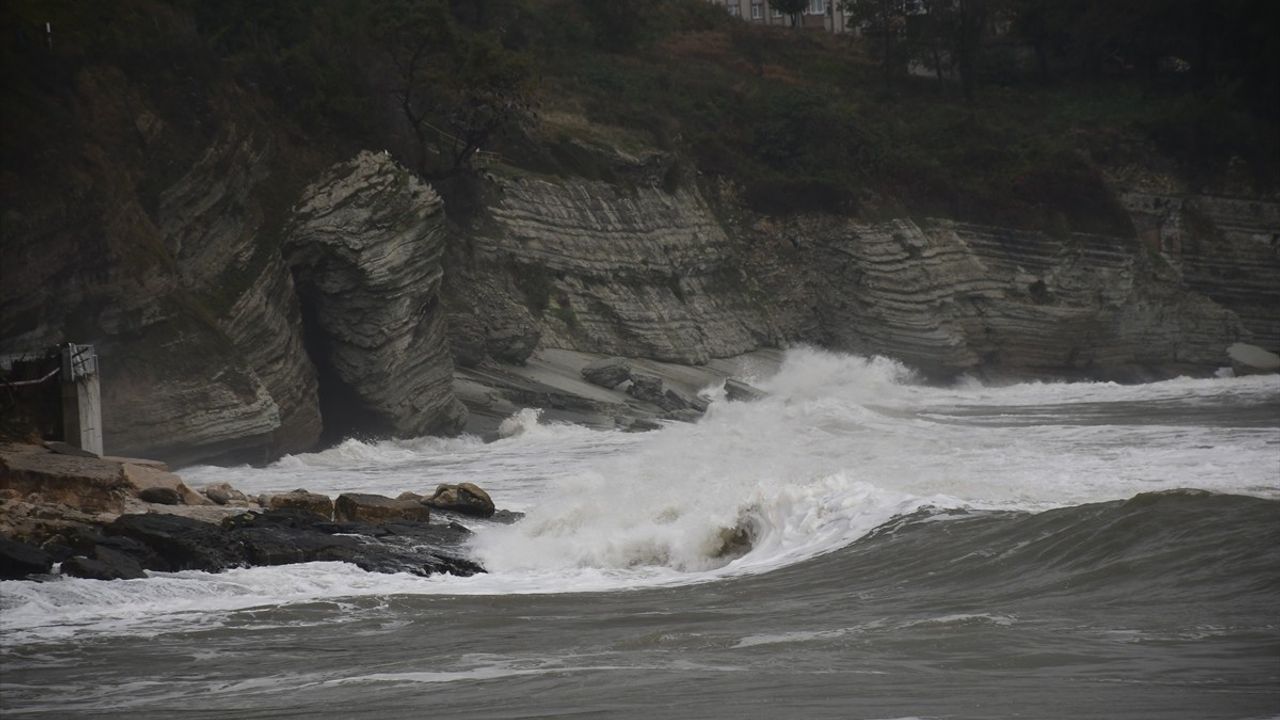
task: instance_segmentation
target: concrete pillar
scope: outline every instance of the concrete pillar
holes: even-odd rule
[[[60,376],[64,441],[83,450],[101,455],[103,451],[99,373],[96,355],[93,346],[69,343],[61,347],[61,360],[62,366]]]

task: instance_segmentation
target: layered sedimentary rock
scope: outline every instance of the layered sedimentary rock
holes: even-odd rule
[[[452,283],[450,308],[457,333],[471,334],[461,342],[460,355],[481,356],[473,347],[482,341],[489,356],[520,361],[504,350],[502,337],[507,328],[534,327],[542,346],[643,357],[691,364],[746,352],[779,339],[727,235],[695,189],[668,191],[654,187],[622,187],[594,181],[521,178],[501,181],[482,221],[474,223],[464,260],[453,263],[464,282]]]
[[[1203,278],[1205,262],[1194,265],[1151,252],[1141,241],[1109,236],[1043,233],[938,220],[871,223],[820,215],[754,219],[722,197],[720,216],[749,218],[723,224],[694,187],[670,193],[655,187],[623,188],[601,182],[525,179],[503,180],[469,238],[450,306],[457,328],[454,346],[473,363],[488,356],[521,361],[495,350],[484,329],[529,327],[522,344],[694,363],[787,342],[809,342],[849,351],[890,355],[941,378],[978,369],[998,374],[1108,377],[1135,380],[1182,372],[1208,373],[1226,363],[1226,346],[1279,320],[1265,305],[1275,262],[1257,254],[1230,267],[1243,280],[1235,291]],[[1260,226],[1276,226],[1264,216]]]
[[[1241,332],[1236,315],[1181,285],[1176,270],[1130,240],[1078,234],[1057,238],[1038,233],[935,220],[921,225],[907,219],[869,225],[845,219],[811,219],[785,226],[758,225],[758,244],[774,250],[762,258],[762,280],[771,287],[796,337],[851,351],[894,356],[932,375],[944,376],[974,370],[1021,375],[1081,375],[1136,379],[1184,370],[1206,372],[1223,364],[1224,350]]]
[[[1231,198],[1200,195],[1185,196],[1150,192],[1129,192],[1122,196],[1144,240],[1178,267],[1188,287],[1209,297],[1238,315],[1250,341],[1272,350],[1280,350],[1280,259],[1280,202],[1258,199]]]
[[[442,276],[440,261],[445,242],[443,204],[434,191],[388,157],[366,152],[336,167],[305,191],[287,230],[284,250],[303,301],[310,351],[321,373],[321,397],[329,432],[360,431],[404,435],[458,431],[465,419],[465,410],[452,393],[452,361],[449,354],[444,317],[437,300]]]
[[[27,351],[69,340],[96,344],[101,363],[104,437],[108,451],[123,454],[151,454],[180,462],[215,457],[261,459],[311,446],[320,433],[314,374],[301,349],[293,292],[273,245],[263,236],[262,189],[274,181],[268,168],[275,145],[261,121],[230,88],[213,93],[202,111],[219,120],[206,135],[167,119],[148,94],[111,68],[85,68],[77,78],[74,98],[82,144],[72,156],[48,155],[47,183],[28,194],[25,185],[6,197],[3,296],[0,306],[0,352]]]

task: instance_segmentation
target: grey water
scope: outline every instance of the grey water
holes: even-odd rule
[[[0,707],[5,717],[188,718],[1150,718],[1268,718],[1280,716],[1280,382],[1268,380],[1177,381],[1129,389],[1101,384],[924,389],[883,368],[820,355],[803,357],[771,382],[772,400],[642,436],[542,425],[532,416],[523,431],[490,445],[463,440],[349,445],[262,469],[199,469],[195,477],[234,475],[237,485],[290,488],[306,477],[315,488],[386,490],[448,477],[490,477],[490,487],[529,515],[514,527],[478,527],[474,552],[492,572],[474,580],[372,575],[335,563],[168,575],[109,583],[73,580],[0,584]],[[732,561],[702,556],[704,539],[735,518],[751,526],[756,546]]]

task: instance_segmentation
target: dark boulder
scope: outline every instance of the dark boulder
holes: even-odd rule
[[[674,412],[692,409],[692,404],[687,398],[673,390],[667,389],[657,403],[665,412]]]
[[[244,563],[243,548],[236,544],[219,526],[179,516],[162,514],[134,514],[121,516],[104,528],[108,535],[130,538],[146,546],[154,555],[146,559],[151,564],[143,566],[148,569],[164,571],[197,570],[216,572]]]
[[[744,402],[760,400],[768,395],[765,392],[734,378],[730,378],[725,381],[724,389],[727,400],[737,402]]]
[[[138,498],[145,502],[166,505],[174,505],[183,504],[183,498],[180,492],[175,488],[160,486],[153,486],[141,490],[138,494]]]
[[[200,492],[217,505],[244,505],[248,504],[248,499],[246,495],[229,484],[224,482],[209,485],[201,489]]]
[[[333,535],[316,530],[290,527],[286,525],[264,526],[238,528],[231,532],[233,538],[244,547],[246,560],[253,565],[271,566],[309,562],[328,559],[332,550],[357,547],[361,544],[356,538],[345,535]]]
[[[264,505],[273,510],[291,508],[304,510],[327,520],[333,518],[333,501],[327,496],[309,492],[304,489],[298,489],[288,493],[269,496]]]
[[[439,485],[434,494],[425,502],[431,507],[464,515],[486,518],[494,515],[495,509],[493,501],[485,491],[472,483],[461,483],[456,485],[446,484]]]
[[[665,389],[661,378],[653,375],[633,373],[631,379],[631,384],[626,391],[628,395],[642,401],[658,404],[664,399]]]
[[[48,573],[52,567],[53,559],[48,553],[34,546],[6,538],[0,537],[0,580],[22,579],[30,575]]]
[[[430,508],[420,502],[410,499],[395,499],[373,494],[346,493],[339,496],[334,505],[334,519],[338,522],[363,522],[377,524],[394,521],[427,522],[429,518]]]
[[[61,564],[61,571],[63,575],[88,579],[105,580],[128,579],[138,579],[146,577],[143,567],[138,560],[125,553],[107,546],[99,546],[94,549],[92,558],[80,555],[69,558]]]
[[[608,358],[595,361],[582,368],[581,374],[588,382],[605,388],[612,389],[631,378],[631,367],[628,362],[620,358]]]
[[[668,412],[663,414],[662,418],[666,420],[672,420],[681,422],[692,423],[696,422],[702,418],[703,413],[693,408],[688,408]]]

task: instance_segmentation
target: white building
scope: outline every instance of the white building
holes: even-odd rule
[[[848,31],[846,14],[840,5],[839,0],[809,0],[808,6],[799,17],[802,28],[825,29],[830,32],[843,32]],[[713,3],[725,7],[729,14],[750,22],[769,25],[789,26],[792,21],[789,17],[771,8],[766,0],[708,0]]]

